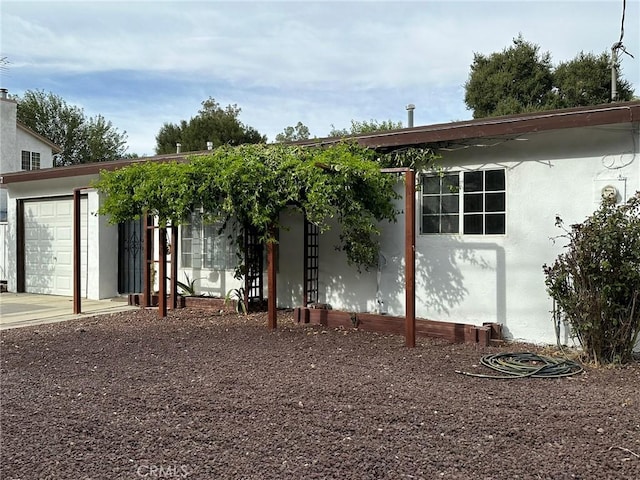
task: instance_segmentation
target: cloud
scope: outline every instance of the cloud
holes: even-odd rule
[[[2,55],[7,55],[12,63],[1,79],[15,94],[28,89],[48,89],[83,107],[89,115],[101,114],[128,133],[132,151],[152,153],[155,135],[164,121],[175,123],[193,116],[204,99],[213,96],[222,104],[236,103],[243,109],[240,120],[272,138],[286,126],[302,120],[318,137],[327,133],[331,125],[347,127],[352,119],[406,120],[405,104],[416,103],[415,124],[443,122],[471,117],[463,104],[464,86],[475,51],[487,54],[507,47],[518,33],[552,54],[554,63],[572,58],[580,51],[607,51],[620,35],[621,4],[618,0],[588,1],[510,1],[323,2],[299,1],[226,2],[210,1],[106,1],[60,2],[3,1],[2,30]],[[638,1],[628,1],[626,16],[626,44],[637,59],[623,58],[624,76],[639,89],[638,49],[640,14]]]

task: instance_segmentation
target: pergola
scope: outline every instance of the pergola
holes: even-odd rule
[[[144,238],[143,293],[142,306],[152,306],[150,281],[151,277],[151,265],[154,261],[152,248],[153,242],[153,231],[157,228],[159,237],[158,266],[159,287],[158,292],[158,316],[162,318],[166,317],[168,308],[177,309],[177,291],[178,239],[177,226],[155,226],[150,216],[145,216],[144,227]],[[414,170],[409,168],[389,168],[381,170],[385,173],[403,173],[405,177],[405,288],[405,346],[415,348],[415,183],[416,179]],[[80,205],[81,191],[89,187],[73,189],[73,249],[74,253],[73,292],[73,309],[75,314],[81,313],[80,231]],[[268,295],[267,300],[268,320],[267,327],[272,330],[277,328],[277,285],[276,262],[278,244],[270,241],[267,245],[267,275]],[[171,251],[167,252],[168,230],[171,240]],[[167,292],[166,274],[169,273],[170,286]],[[250,288],[245,288],[245,301],[250,294]],[[169,252],[170,262],[166,260]],[[169,306],[167,302],[167,295],[169,299]]]

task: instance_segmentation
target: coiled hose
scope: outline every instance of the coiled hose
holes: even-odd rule
[[[557,378],[571,376],[579,373],[583,371],[582,366],[576,362],[565,358],[558,359],[527,352],[517,352],[513,353],[502,353],[486,355],[481,358],[481,364],[491,369],[502,373],[502,375],[491,375],[458,371],[456,373],[482,378],[506,379],[531,377],[536,378]]]

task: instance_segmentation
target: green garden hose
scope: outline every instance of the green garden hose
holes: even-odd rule
[[[486,355],[481,358],[481,364],[491,369],[502,373],[502,375],[490,375],[460,371],[455,372],[470,376],[482,378],[507,379],[532,377],[535,378],[556,378],[565,377],[577,374],[583,371],[582,366],[576,362],[568,359],[558,359],[527,352],[517,352],[513,353],[502,353]]]

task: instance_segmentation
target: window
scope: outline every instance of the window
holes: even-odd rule
[[[237,266],[236,245],[233,241],[235,233],[231,227],[223,229],[221,222],[211,223],[205,223],[201,213],[193,213],[188,224],[181,225],[181,267],[186,268],[202,268],[218,270],[232,270]]]
[[[41,165],[40,153],[36,152],[22,151],[21,154],[21,166],[22,170],[36,170],[40,169]]]
[[[422,234],[445,233],[481,234],[504,234],[506,230],[506,196],[505,173],[504,169],[450,173],[443,175],[428,175],[423,178],[422,211]]]

